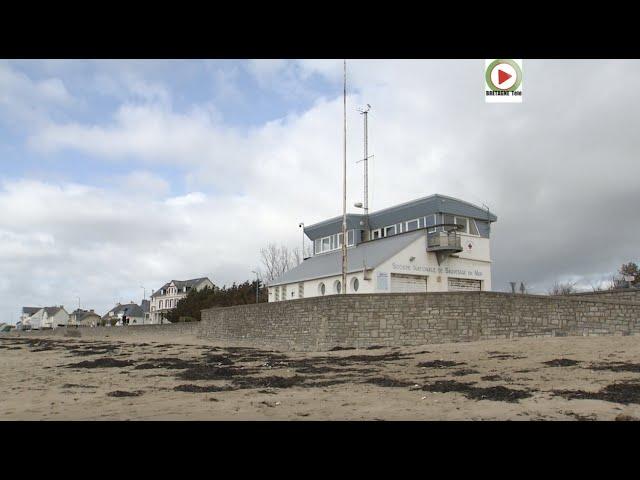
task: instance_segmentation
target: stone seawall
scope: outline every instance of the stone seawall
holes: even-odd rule
[[[535,336],[600,335],[628,335],[640,333],[640,303],[577,297],[556,297],[532,295],[519,295],[491,292],[445,292],[439,293],[340,295],[204,310],[199,334],[206,338],[238,344],[290,350],[327,350],[336,346],[361,348],[376,345],[393,346]]]
[[[94,340],[101,340],[107,338],[113,339],[136,340],[142,341],[150,337],[166,339],[168,341],[178,336],[192,335],[195,336],[199,333],[200,328],[199,326],[200,322],[192,322],[190,323],[181,323],[158,325],[148,325],[109,327],[80,327],[60,328],[43,330],[15,331],[8,333],[2,334],[7,336],[35,338],[42,337],[75,337]]]
[[[628,288],[624,289],[608,290],[592,292],[583,292],[570,294],[569,297],[582,297],[584,298],[610,300],[640,303],[640,289],[633,288],[633,289]]]
[[[320,351],[338,347],[364,348],[375,345],[394,346],[524,337],[603,335],[640,335],[640,299],[635,303],[635,293],[597,292],[591,294],[560,296],[526,295],[490,292],[443,292],[439,293],[417,293],[338,295],[203,310],[201,322],[121,327],[71,328],[3,334],[10,336],[49,337],[79,337],[85,339],[115,339],[141,341],[153,339],[168,342],[178,337],[190,337],[194,340],[223,344],[285,350]]]

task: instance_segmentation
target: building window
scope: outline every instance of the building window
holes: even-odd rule
[[[159,303],[159,309],[162,309],[163,307],[163,300],[160,300]]]
[[[336,280],[334,283],[334,292],[338,294],[342,293],[341,292],[341,284],[340,280]]]
[[[384,235],[385,237],[389,236],[397,234],[396,233],[396,225],[392,225],[384,228]]]
[[[279,301],[280,297],[279,299],[279,287],[275,287],[275,301]]]
[[[355,243],[355,230],[349,230],[347,233],[347,246],[353,246]]]
[[[376,239],[381,238],[381,230],[379,229],[375,230],[374,229],[371,233],[371,237],[372,239]]]
[[[469,233],[472,235],[479,236],[479,232],[477,228],[477,226],[474,219],[469,219]]]
[[[351,289],[355,292],[357,292],[359,287],[359,281],[357,277],[354,277],[351,281]]]
[[[464,233],[468,233],[467,218],[463,217],[455,217],[455,222],[458,226],[459,225],[463,227],[457,231]]]
[[[406,226],[405,231],[412,231],[420,228],[420,219],[413,219],[415,220],[408,221],[406,222]]]
[[[455,217],[452,215],[445,214],[444,217],[443,223],[448,224],[446,225],[451,225],[455,223]]]
[[[314,240],[314,253],[317,254],[321,253],[321,239],[318,239]]]
[[[431,226],[436,224],[436,214],[435,214],[424,217],[425,224],[423,224],[427,227]],[[428,233],[433,233],[437,230],[434,228],[428,228]]]
[[[300,298],[304,298],[304,282],[300,282],[299,284],[298,282],[298,297]]]
[[[324,283],[320,283],[318,288],[319,292],[320,295],[324,296],[326,292],[325,284]]]

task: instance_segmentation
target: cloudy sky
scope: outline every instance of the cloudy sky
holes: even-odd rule
[[[168,280],[208,276],[218,285],[249,279],[259,263],[259,249],[272,240],[296,247],[302,242],[298,222],[310,224],[341,213],[342,111],[342,60],[289,61],[72,61],[0,61],[0,321],[15,321],[22,306],[62,304],[70,311],[78,305],[104,313],[117,301],[136,301]],[[354,60],[348,62],[348,205],[362,199],[361,164],[354,164],[362,156],[362,120],[355,108],[367,103],[373,106],[370,116],[370,206],[374,210],[438,192],[489,206],[499,218],[492,231],[493,289],[508,290],[510,280],[525,281],[533,292],[545,292],[554,281],[574,281],[584,288],[609,279],[622,261],[639,260],[640,153],[640,61],[524,61],[523,104],[486,104],[483,95],[484,60]]]

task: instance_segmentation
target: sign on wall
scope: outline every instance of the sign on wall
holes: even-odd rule
[[[388,291],[389,289],[389,273],[383,272],[377,272],[376,277],[376,287],[378,291]]]
[[[477,268],[466,268],[443,266],[430,266],[410,264],[405,264],[394,262],[390,265],[394,271],[406,272],[427,273],[442,275],[462,276],[476,278],[484,278],[484,272]]]

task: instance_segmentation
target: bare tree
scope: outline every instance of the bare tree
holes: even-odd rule
[[[575,287],[576,283],[567,282],[561,283],[563,282],[555,282],[552,287],[548,291],[548,295],[568,295],[576,292]]]
[[[623,288],[627,286],[627,281],[626,283],[624,279],[625,278],[614,275],[611,278],[611,283],[609,289],[610,290],[615,290],[621,288]]]
[[[268,282],[276,279],[289,270],[300,264],[303,260],[301,252],[298,248],[290,249],[285,245],[278,246],[274,243],[269,243],[265,248],[260,249],[261,261],[264,271],[260,268],[264,280]]]

